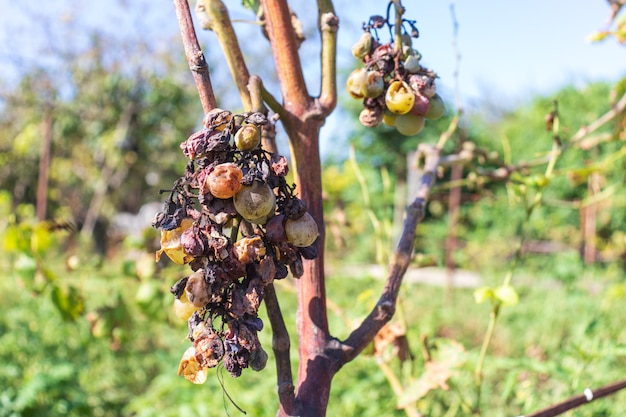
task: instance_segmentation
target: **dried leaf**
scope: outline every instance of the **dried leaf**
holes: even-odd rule
[[[448,340],[440,342],[432,360],[425,363],[424,372],[421,377],[414,381],[409,385],[404,393],[398,400],[398,408],[403,408],[417,401],[422,398],[432,390],[440,389],[449,390],[448,381],[455,373],[457,369],[466,361],[464,347],[456,341]]]
[[[406,336],[406,331],[403,325],[397,321],[392,323],[387,323],[374,338],[374,356],[383,357],[389,346],[393,346],[392,353],[392,357],[386,357],[385,360],[390,360],[394,357],[397,357],[402,363],[412,357]]]
[[[196,353],[195,349],[192,345],[184,353],[178,368],[178,376],[182,376],[186,379],[195,384],[202,384],[206,382],[207,376],[206,369],[202,367],[198,362],[196,358]]]

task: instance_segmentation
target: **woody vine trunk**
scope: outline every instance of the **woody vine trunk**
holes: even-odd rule
[[[320,235],[317,241],[319,257],[304,262],[304,274],[298,281],[298,310],[297,317],[299,356],[299,367],[294,408],[286,409],[282,400],[279,412],[281,416],[296,415],[325,416],[332,378],[336,369],[332,360],[325,352],[329,340],[324,277],[324,226],[322,198],[321,164],[319,150],[319,133],[325,117],[334,107],[336,100],[335,85],[322,85],[325,103],[312,99],[306,89],[288,6],[284,0],[268,0],[262,2],[268,36],[271,42],[282,92],[284,111],[281,118],[289,137],[297,190],[301,199],[307,203],[308,210],[318,223]],[[321,21],[323,41],[323,54],[328,52],[329,45],[333,50],[329,60],[334,62],[334,47],[336,28],[336,17],[333,27]],[[320,9],[321,19],[329,19],[332,15],[332,5],[325,4],[329,15],[324,15]],[[332,32],[330,41],[324,39],[324,29]],[[333,66],[330,74],[323,74],[327,77],[335,78]]]
[[[227,10],[221,0],[203,0],[196,11],[207,15],[210,27],[217,35],[238,87],[245,107],[252,107],[258,110],[264,105],[256,100],[262,96],[264,102],[277,114],[289,137],[296,188],[299,197],[306,202],[308,211],[317,222],[320,235],[317,241],[318,258],[303,261],[303,274],[298,280],[298,304],[297,321],[299,356],[299,368],[296,383],[292,379],[289,355],[290,342],[273,286],[269,284],[266,289],[266,304],[273,335],[273,350],[276,357],[279,416],[303,416],[320,417],[325,415],[333,376],[346,363],[357,357],[393,315],[401,281],[410,259],[417,224],[423,216],[423,208],[434,179],[441,146],[432,147],[422,152],[427,158],[417,197],[408,209],[404,229],[391,264],[386,286],[372,311],[344,342],[329,335],[326,304],[324,265],[324,227],[319,133],[325,119],[335,108],[337,96],[336,87],[336,47],[338,23],[331,0],[318,0],[318,25],[321,37],[321,88],[318,97],[311,96],[307,90],[298,53],[298,46],[290,9],[285,0],[261,0],[265,29],[271,45],[282,96],[282,104],[265,90],[258,77],[250,75],[238,45],[233,38],[234,34]],[[208,75],[208,69],[191,23],[187,0],[174,0],[187,56],[205,112],[216,106]],[[398,14],[404,10],[397,0]]]
[[[400,285],[411,259],[417,226],[424,215],[424,208],[435,180],[440,161],[440,151],[458,128],[460,109],[435,146],[422,143],[417,152],[423,166],[415,198],[405,211],[405,221],[398,245],[391,259],[387,281],[376,305],[358,327],[344,340],[338,340],[329,333],[327,317],[324,268],[324,229],[319,133],[325,119],[336,106],[336,37],[338,22],[331,0],[318,0],[318,24],[321,37],[321,88],[318,97],[311,96],[307,90],[298,53],[298,44],[287,0],[258,0],[263,12],[264,28],[271,44],[282,96],[282,104],[265,89],[259,77],[249,73],[228,15],[228,10],[221,0],[198,0],[195,12],[207,14],[208,24],[202,28],[214,30],[223,50],[246,111],[263,112],[266,105],[277,114],[289,137],[294,175],[298,194],[317,223],[320,234],[316,243],[318,258],[303,261],[303,275],[297,280],[298,294],[297,328],[298,332],[299,368],[295,384],[292,376],[289,351],[291,344],[272,283],[265,286],[265,301],[273,335],[273,349],[276,359],[277,372],[278,416],[303,416],[320,417],[326,414],[332,378],[343,365],[357,357],[394,314]],[[205,113],[216,107],[208,68],[194,31],[187,0],[174,0],[186,54]],[[561,152],[570,144],[575,144],[623,111],[626,104],[626,94],[607,114],[575,134],[567,144],[559,147]],[[587,391],[584,397],[578,396],[536,414],[553,416],[590,401]],[[403,8],[400,0],[391,0],[388,7],[395,6],[395,46],[400,46]],[[622,389],[625,383],[621,382],[592,392],[594,399]],[[418,83],[412,88],[421,94],[431,87],[428,83]],[[417,38],[418,33],[412,22],[407,21],[415,32]],[[396,56],[394,63],[396,71],[399,61]],[[427,78],[436,76],[425,71]],[[482,360],[476,369],[482,368]]]

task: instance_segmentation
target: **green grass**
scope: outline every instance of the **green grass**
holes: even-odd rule
[[[166,268],[156,280],[143,281],[124,272],[122,261],[83,262],[84,268],[66,272],[58,257],[48,260],[62,282],[75,284],[85,297],[87,313],[75,321],[64,321],[52,303],[47,290],[35,295],[9,272],[0,283],[0,354],[1,416],[164,416],[197,415],[210,416],[241,415],[224,395],[220,380],[233,400],[251,416],[274,416],[276,411],[275,374],[269,328],[261,332],[261,341],[271,355],[266,369],[259,373],[246,369],[240,379],[232,379],[225,371],[212,371],[205,386],[195,386],[176,376],[179,358],[188,345],[186,325],[172,315],[169,287],[176,277],[186,274],[186,268]],[[626,306],[620,280],[607,278],[605,271],[585,271],[576,279],[565,283],[550,271],[539,272],[527,268],[514,279],[521,296],[519,305],[503,309],[486,362],[482,406],[483,416],[516,415],[525,414],[593,388],[624,378],[626,363]],[[475,304],[471,289],[456,289],[450,294],[443,288],[408,283],[402,289],[401,311],[407,323],[407,338],[415,360],[405,371],[404,387],[424,372],[420,336],[427,335],[433,352],[447,339],[457,340],[465,349],[465,362],[451,378],[449,391],[434,390],[417,403],[424,416],[471,416],[461,405],[461,398],[471,402],[475,394],[472,375],[489,316],[488,304]],[[405,412],[396,409],[396,398],[370,350],[345,367],[333,381],[328,416],[403,416]],[[338,338],[345,338],[367,313],[385,283],[367,276],[352,278],[331,275],[327,281],[330,329]],[[626,416],[626,393],[621,393],[578,409],[569,416]],[[280,301],[292,338],[294,375],[298,367],[295,334],[296,298],[292,281],[277,283]],[[494,272],[485,278],[487,284],[498,285],[500,274]],[[101,320],[95,336],[89,328],[96,317]],[[399,373],[400,362],[392,360],[389,367]],[[143,288],[141,303],[136,298]]]

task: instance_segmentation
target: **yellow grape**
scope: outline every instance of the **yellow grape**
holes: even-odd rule
[[[388,109],[395,114],[406,114],[412,109],[415,102],[415,96],[408,84],[402,81],[394,81],[389,86],[385,98],[385,102]]]

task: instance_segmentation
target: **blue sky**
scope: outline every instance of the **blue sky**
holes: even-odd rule
[[[450,7],[453,3],[459,27],[457,45],[461,54],[459,84],[464,105],[480,110],[480,103],[485,101],[508,108],[537,94],[550,94],[570,83],[580,85],[597,80],[614,81],[626,75],[626,48],[612,39],[598,44],[591,44],[585,40],[590,33],[603,28],[610,13],[606,0],[530,0],[519,2],[477,0],[437,1],[404,0],[407,18],[416,20],[422,36],[413,44],[422,53],[424,64],[438,72],[440,90],[448,101],[453,99],[454,73],[457,67]],[[80,31],[96,28],[119,39],[129,38],[127,43],[130,48],[139,35],[148,40],[153,51],[180,47],[178,31],[171,1],[156,2],[147,0],[58,0],[47,2],[36,0],[0,0],[0,81],[9,82],[18,78],[23,64],[32,64],[51,54],[39,54],[49,43],[61,48],[81,47],[87,37]],[[361,34],[361,23],[374,14],[385,14],[387,2],[378,0],[335,0],[335,6],[340,18],[339,46],[340,94],[347,97],[342,84],[355,61],[350,52],[350,46]],[[315,1],[299,0],[290,3],[303,22],[305,31],[314,41],[305,43],[301,51],[313,95],[317,91],[318,65],[307,63],[306,57],[317,57],[316,23],[305,17],[317,15]],[[250,70],[271,77],[273,61],[257,43],[246,41],[258,38],[258,28],[251,24],[237,23],[235,28],[242,33],[242,45],[259,61],[267,60],[268,64]],[[213,69],[219,68],[221,53],[216,47],[213,33],[199,32],[200,41],[209,50],[208,59]],[[323,131],[322,151],[327,153],[336,141],[328,138],[340,131],[341,114],[334,114]],[[250,19],[250,13],[240,8],[240,1],[227,1],[233,19]],[[70,21],[79,26],[69,40],[60,34]],[[238,106],[238,97],[235,93],[221,99],[230,109]],[[224,73],[217,83],[228,87],[228,75]],[[28,19],[33,14],[38,15],[37,19]]]
[[[550,1],[533,0],[522,2],[477,2],[461,1],[455,6],[460,24],[459,43],[462,55],[461,68],[461,88],[471,95],[500,95],[524,98],[536,92],[548,93],[570,82],[578,83],[600,79],[615,79],[620,76],[626,76],[626,49],[612,40],[599,44],[591,44],[585,40],[587,36],[604,25],[609,14],[606,1]],[[452,65],[450,54],[437,56],[442,60],[441,78],[448,78]]]
[[[519,2],[473,0],[453,1],[459,26],[458,46],[462,57],[460,64],[460,89],[465,100],[484,97],[506,100],[522,99],[536,93],[548,93],[570,82],[582,83],[600,79],[613,80],[626,75],[626,48],[611,40],[596,45],[585,41],[588,34],[603,27],[610,11],[605,0],[530,0]],[[15,66],[7,63],[18,55],[32,61],[41,46],[58,25],[64,25],[70,18],[86,27],[96,27],[120,37],[141,31],[150,35],[156,44],[170,42],[175,38],[177,30],[173,14],[168,20],[172,1],[159,3],[142,0],[83,0],[44,2],[37,0],[0,0],[3,12],[0,17],[0,75],[3,79],[15,77]],[[404,1],[407,10],[406,18],[416,19],[422,36],[415,44],[423,55],[425,62],[439,73],[442,85],[451,89],[456,65],[452,39],[451,1]],[[384,14],[387,2],[372,0],[355,2],[348,0],[336,0],[336,6],[341,19],[340,34],[340,66],[350,66],[349,46],[358,37],[360,23],[373,14]],[[294,9],[303,17],[315,12],[314,1],[293,1]],[[26,10],[36,11],[41,16],[52,16],[45,29],[42,17],[34,23],[28,20]],[[235,7],[232,13],[232,18],[250,18],[247,14]],[[203,33],[200,39],[209,43],[212,35]],[[127,5],[131,13],[123,12],[122,5]],[[308,22],[308,30],[313,31],[314,22]],[[238,6],[238,0],[227,3]]]
[[[461,55],[459,78],[462,95],[465,99],[482,98],[509,100],[524,99],[536,93],[549,93],[571,82],[580,84],[593,80],[614,80],[621,76],[626,76],[626,48],[612,39],[598,44],[590,44],[585,38],[592,32],[604,27],[609,15],[608,3],[603,0],[529,0],[521,2],[500,1],[460,0],[453,3],[459,27],[458,34],[458,45]],[[455,67],[455,52],[452,45],[453,35],[450,2],[432,1],[405,1],[404,5],[408,10],[406,16],[417,20],[421,35],[416,44],[424,57],[425,63],[437,71],[444,86],[452,87]],[[368,1],[358,11],[369,15],[375,12],[375,5],[383,2]],[[413,4],[418,11],[413,12]]]
[[[538,94],[549,95],[571,82],[581,86],[590,81],[603,80],[614,81],[626,75],[626,48],[612,39],[598,44],[591,44],[585,40],[590,33],[603,28],[609,16],[609,8],[606,0],[530,0],[515,2],[485,0],[429,1],[403,0],[407,9],[406,18],[416,20],[422,36],[413,44],[423,54],[423,62],[439,74],[438,88],[446,100],[454,100],[454,73],[457,67],[456,52],[453,46],[453,27],[450,7],[453,3],[458,24],[458,46],[460,54],[459,83],[461,98],[466,108],[480,111],[482,103],[488,102],[491,109],[501,104],[502,108],[510,108]],[[176,21],[171,0],[160,2],[145,0],[57,0],[46,2],[38,0],[0,0],[0,83],[11,83],[18,79],[23,69],[36,63],[55,66],[54,53],[49,52],[50,46],[63,50],[84,47],[88,32],[96,29],[124,42],[124,47],[132,50],[139,36],[147,40],[153,52],[176,48],[182,53]],[[387,1],[373,0],[334,0],[340,20],[338,65],[342,71],[339,80],[341,100],[349,100],[342,85],[349,71],[356,63],[349,50],[361,32],[361,25],[371,14],[385,14]],[[314,0],[297,0],[290,3],[301,19],[312,42],[305,42],[301,50],[311,94],[316,94],[319,75],[317,62],[311,64],[306,58],[317,58],[318,52],[316,22],[306,18],[318,14]],[[258,28],[251,24],[235,23],[244,47],[262,65],[250,71],[263,75],[271,86],[273,60],[265,48],[247,40],[258,38]],[[200,31],[199,37],[215,75],[214,83],[228,92],[229,76],[224,65],[219,66],[221,55],[212,33]],[[322,154],[336,153],[338,141],[345,140],[344,116],[335,111],[322,131]],[[231,19],[250,20],[251,14],[240,7],[240,1],[223,0],[231,9]],[[222,105],[235,110],[239,105],[238,96],[232,88],[233,94],[220,96]],[[191,81],[189,74],[180,74],[181,79]]]

